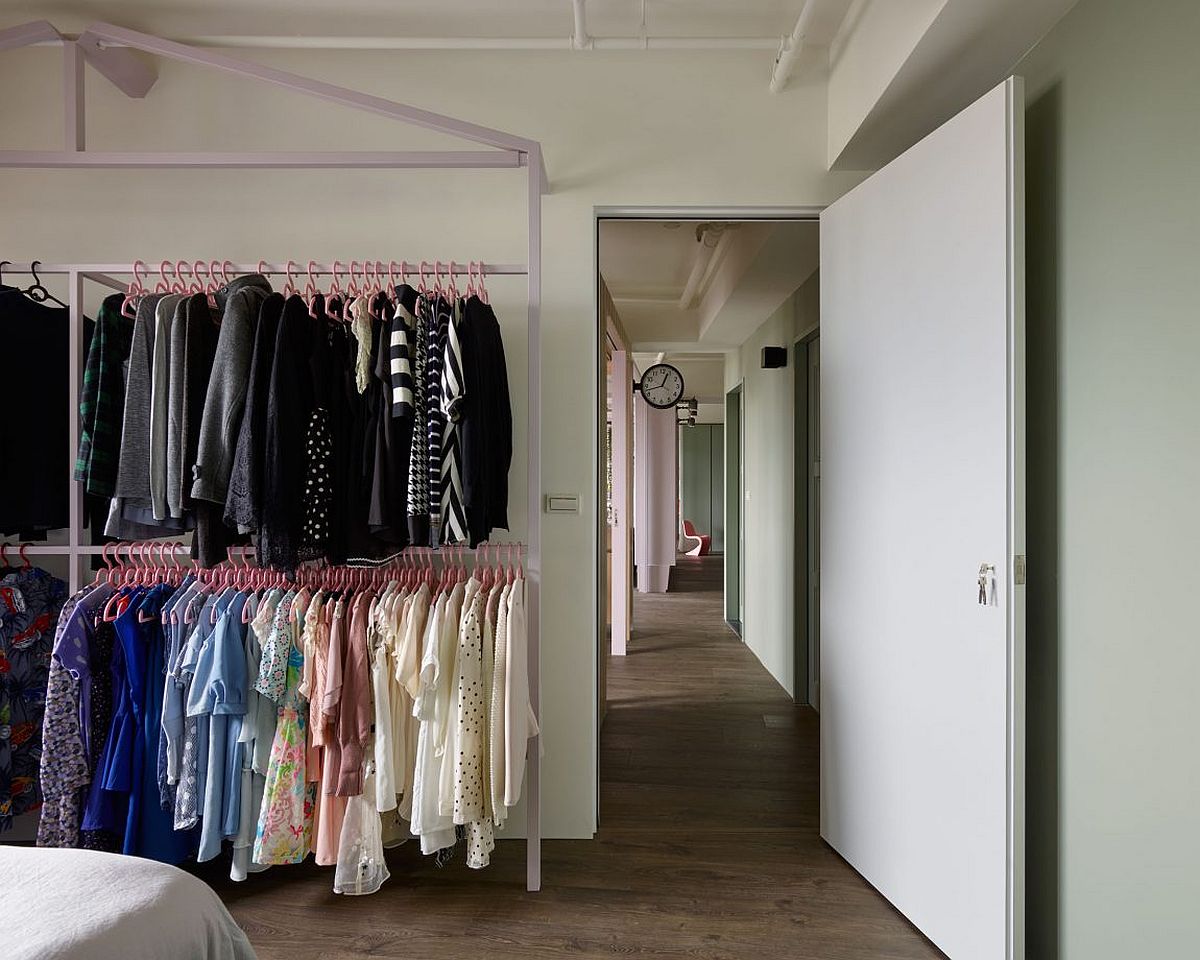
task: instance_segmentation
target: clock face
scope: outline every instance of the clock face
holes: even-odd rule
[[[665,409],[675,406],[682,396],[684,389],[683,377],[679,370],[669,364],[659,363],[648,368],[641,379],[640,388],[644,399],[654,408]]]

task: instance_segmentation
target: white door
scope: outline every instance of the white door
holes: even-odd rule
[[[826,210],[821,223],[822,349],[821,835],[952,960],[1023,958],[1023,780],[1024,588],[1015,584],[1016,555],[1024,555],[1023,93],[1019,79],[1009,79]],[[981,565],[987,597],[978,601]]]

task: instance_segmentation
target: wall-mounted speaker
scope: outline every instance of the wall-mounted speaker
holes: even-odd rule
[[[761,357],[761,367],[764,369],[772,369],[783,368],[787,366],[787,348],[778,346],[766,346],[762,348]]]

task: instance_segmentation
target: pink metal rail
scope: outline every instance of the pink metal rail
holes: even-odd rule
[[[63,49],[64,147],[61,151],[0,151],[0,168],[244,168],[309,169],[526,168],[528,196],[528,258],[526,267],[487,265],[487,274],[528,274],[527,426],[528,430],[527,493],[527,590],[530,696],[535,715],[540,716],[541,457],[541,198],[549,189],[539,142],[307,77],[105,23],[94,24],[77,36],[64,35],[44,19],[0,31],[0,50],[59,41]],[[157,80],[157,70],[138,55],[137,51],[241,76],[397,121],[447,134],[485,148],[460,151],[355,151],[239,153],[105,153],[86,150],[85,93],[85,61],[131,98],[145,97]],[[49,264],[39,267],[39,273],[65,275],[68,279],[71,345],[69,360],[70,409],[78,410],[83,358],[83,287],[88,279],[110,287],[121,285],[111,274],[129,274],[129,265],[95,264]],[[541,887],[540,737],[530,743],[527,772],[527,890],[536,891]],[[70,557],[72,591],[81,584],[83,558],[96,550],[83,544],[83,506],[81,489],[73,483],[67,544],[30,550],[39,554],[55,552]],[[70,463],[78,446],[79,421],[73,414],[70,427]],[[16,264],[5,270],[20,272]]]

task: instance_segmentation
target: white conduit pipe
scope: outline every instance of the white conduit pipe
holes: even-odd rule
[[[784,89],[790,78],[817,6],[815,0],[808,0],[798,17],[797,22],[790,36],[784,39],[781,45],[775,62],[769,87],[771,93],[777,93]]]
[[[179,42],[202,48],[228,48],[293,50],[428,51],[569,51],[574,49],[574,37],[530,37],[518,38],[460,37],[322,36],[207,35],[174,38]],[[666,51],[713,50],[779,50],[779,37],[588,37],[586,49],[596,51],[653,50]]]
[[[574,30],[572,40],[572,47],[577,50],[589,49],[590,43],[586,28],[586,0],[573,0],[574,18]]]

